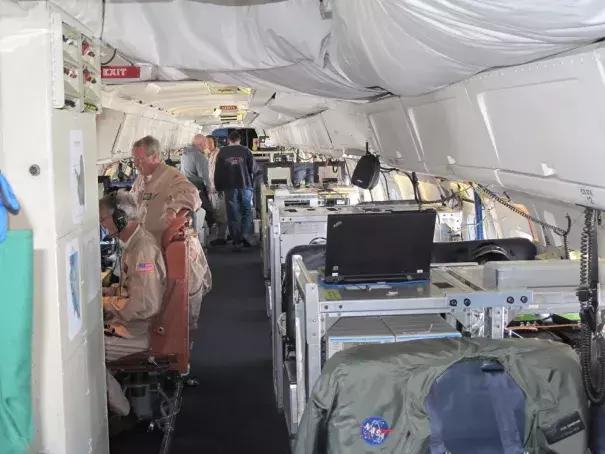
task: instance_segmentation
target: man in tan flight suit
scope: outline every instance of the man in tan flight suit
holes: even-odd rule
[[[134,165],[139,173],[131,190],[137,201],[139,218],[141,223],[155,238],[160,247],[163,233],[167,226],[175,219],[178,212],[184,209],[191,211],[197,211],[201,206],[201,201],[196,187],[177,169],[164,164],[160,159],[160,145],[156,138],[147,136],[134,143],[132,151]],[[196,328],[203,297],[212,289],[212,276],[204,253],[196,233],[191,230],[190,235],[189,299],[190,313],[190,325],[192,329]]]
[[[105,346],[106,361],[110,362],[135,353],[147,351],[149,347],[149,331],[152,319],[161,309],[166,283],[166,270],[163,255],[153,236],[137,222],[137,204],[132,194],[121,191],[115,195],[107,196],[99,201],[100,223],[108,231],[110,236],[118,239],[122,247],[121,262],[120,285],[103,289],[103,307],[106,325]],[[110,407],[119,415],[126,416],[130,411],[129,403],[114,377],[107,373],[108,394]]]

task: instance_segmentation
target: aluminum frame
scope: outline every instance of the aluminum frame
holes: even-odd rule
[[[450,314],[459,320],[465,320],[472,312],[485,311],[485,337],[503,339],[506,326],[510,315],[540,312],[573,312],[579,309],[574,287],[542,288],[523,288],[499,290],[495,289],[485,289],[473,282],[457,279],[458,273],[452,272],[461,266],[434,266],[432,272],[444,280],[454,285],[454,291],[447,291],[423,294],[416,296],[411,295],[412,286],[402,292],[408,293],[407,297],[389,297],[379,291],[371,291],[375,298],[345,298],[331,301],[320,294],[320,288],[316,281],[316,273],[307,270],[300,256],[293,256],[293,287],[294,291],[297,335],[296,346],[297,376],[297,394],[299,403],[305,402],[314,384],[320,376],[322,367],[322,339],[326,332],[340,317],[425,314],[434,313],[443,313]],[[305,406],[299,405],[299,419]],[[474,269],[483,269],[481,265],[474,265]]]

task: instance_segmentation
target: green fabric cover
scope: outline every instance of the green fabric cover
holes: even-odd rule
[[[515,339],[493,340],[482,338],[449,338],[357,346],[338,353],[327,361],[309,399],[299,426],[294,454],[428,454],[431,428],[425,402],[433,383],[451,366],[461,361],[472,359],[488,359],[498,361],[525,394],[525,454],[585,454],[588,444],[588,431],[582,430],[550,444],[543,433],[555,425],[561,427],[567,417],[577,412],[586,429],[589,425],[589,409],[582,382],[579,357],[569,346],[556,342],[532,339]],[[360,428],[366,418],[377,416],[388,422],[389,437],[381,446],[369,446],[360,438]],[[474,391],[469,386],[468,394],[471,399]]]
[[[31,381],[31,360],[33,301],[33,236],[31,230],[19,230],[17,231],[8,231],[6,240],[0,243],[0,320],[4,321],[0,334],[0,454],[23,454],[27,452],[33,436]]]

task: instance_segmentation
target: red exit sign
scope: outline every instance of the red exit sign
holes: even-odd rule
[[[234,111],[238,110],[237,106],[233,105],[229,106],[221,106],[218,108],[222,111]]]
[[[136,66],[102,66],[102,78],[107,79],[131,79],[140,78],[141,68]]]

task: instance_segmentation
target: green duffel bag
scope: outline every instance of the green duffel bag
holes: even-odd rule
[[[493,340],[481,338],[447,338],[354,347],[334,355],[326,364],[308,402],[298,430],[295,454],[368,454],[372,453],[443,454],[585,454],[588,448],[589,410],[582,383],[579,356],[569,347],[561,343],[532,339]]]
[[[4,241],[0,242],[0,319],[3,323],[0,333],[0,454],[23,454],[27,452],[33,436],[31,381],[31,364],[33,301],[33,247],[32,230],[9,230]]]

